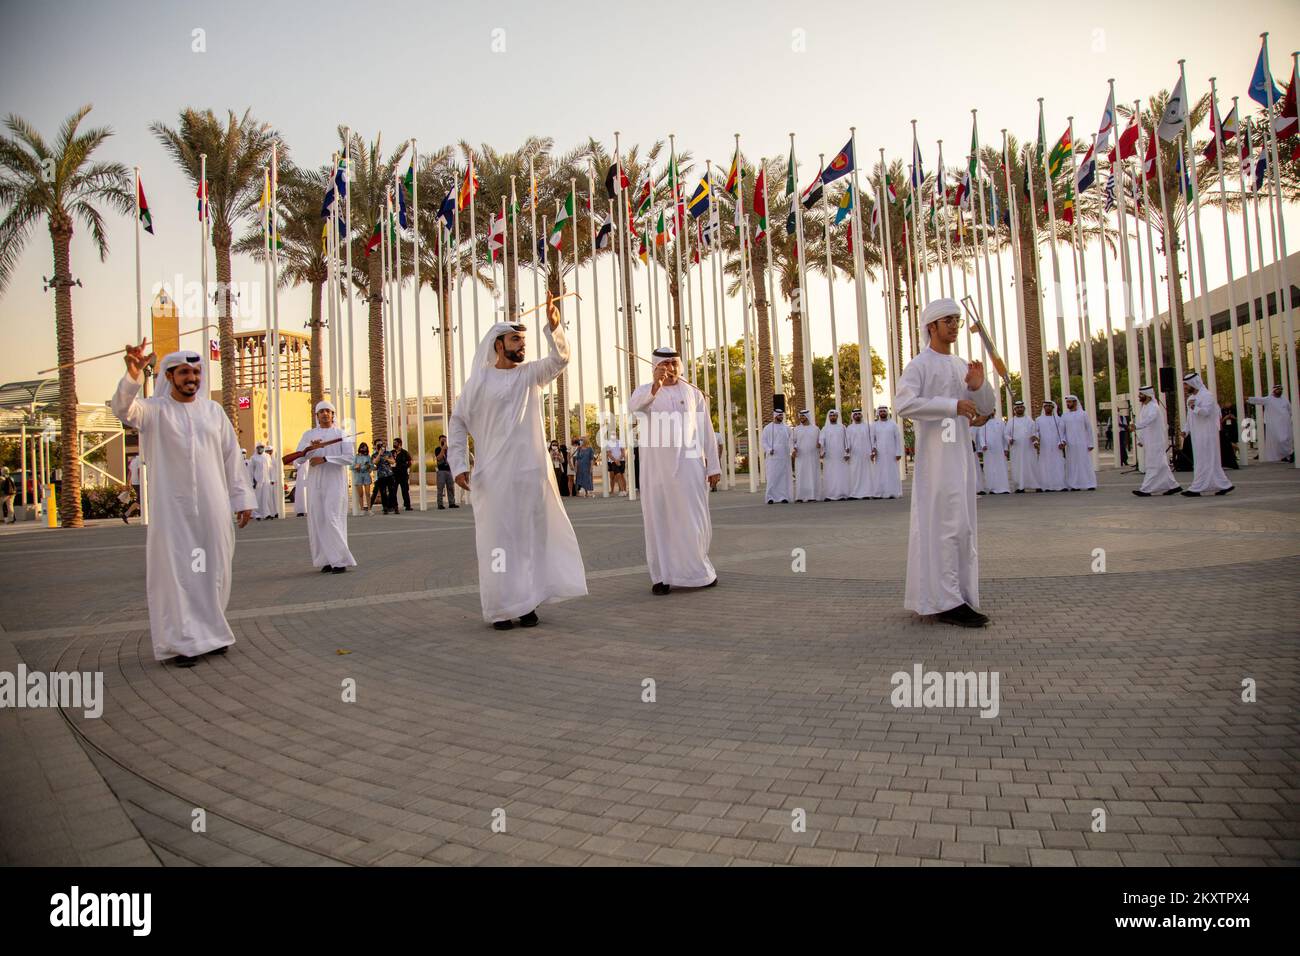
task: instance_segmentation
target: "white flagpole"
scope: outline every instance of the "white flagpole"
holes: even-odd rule
[[[435,338],[438,351],[439,378],[441,383],[441,399],[442,435],[449,437],[449,425],[450,409],[454,380],[451,361],[453,326],[449,294],[450,280],[448,256],[450,232],[440,218],[435,217],[434,226],[437,272],[437,314],[439,322]]]
[[[390,251],[394,264],[395,300],[396,307],[394,315],[397,331],[396,353],[398,378],[400,389],[400,423],[399,432],[405,447],[409,441],[410,415],[407,403],[408,395],[405,376],[406,366],[404,340],[404,325],[403,302],[404,295],[401,256],[401,225],[399,221],[390,238],[393,247]],[[403,188],[395,167],[393,188],[395,193]]]
[[[983,178],[982,164],[978,153],[977,110],[972,109],[972,121],[975,134],[976,153],[973,158],[976,169],[976,182],[972,182],[972,188],[978,190],[980,215],[983,225],[981,246],[985,275],[985,288],[987,292],[987,310],[989,333],[996,347],[1001,344],[1001,350],[1006,352],[1005,343],[998,343],[997,316],[994,305],[992,272],[990,264],[989,231],[990,225],[983,189]],[[1004,413],[1002,402],[1002,388],[995,388],[996,412],[1000,418]],[[982,340],[981,354],[985,355]]]
[[[1114,428],[1112,450],[1112,466],[1118,467],[1120,447],[1118,382],[1116,378],[1111,297],[1109,279],[1107,217],[1104,210],[1101,219],[1102,240],[1100,252],[1102,273],[1105,327],[1106,331],[1108,384],[1110,391],[1111,417]],[[1099,168],[1099,158],[1096,154],[1097,135],[1093,134],[1092,139],[1095,168]]]
[[[796,255],[799,286],[798,310],[801,317],[801,336],[803,355],[804,390],[811,410],[816,414],[815,393],[813,384],[810,297],[808,293],[805,247],[805,236],[803,227],[802,196],[800,190],[799,164],[795,156],[795,135],[792,131],[789,135],[791,148],[789,161],[793,166],[793,192],[791,196],[796,227]],[[832,359],[835,371],[835,392],[833,400],[837,408],[840,402],[838,384],[838,354],[833,354]],[[770,276],[772,272],[770,245],[771,216],[769,216],[768,258]]]
[[[858,178],[859,155],[856,145],[856,126],[850,126],[850,141],[853,158],[853,168],[852,172],[853,194],[852,210],[855,241],[853,252],[856,273],[855,284],[858,312],[860,386],[864,418],[866,410],[874,406],[875,381],[870,338],[868,305],[866,291],[865,247],[866,237],[862,227],[862,198]],[[891,407],[894,396],[890,394]]]
[[[727,488],[735,487],[735,451],[734,416],[732,404],[729,364],[729,343],[726,333],[725,316],[719,306],[719,279],[717,262],[722,248],[719,206],[714,190],[711,161],[706,159],[706,180],[709,184],[711,199],[709,211],[711,240],[709,251],[711,278],[711,290],[717,355],[715,359],[715,370],[718,377],[717,387],[719,422],[725,437],[724,444],[727,460],[725,466]]]
[[[142,307],[141,227],[140,204],[141,187],[139,166],[134,168],[135,190],[134,198],[135,206],[135,294],[136,316],[136,342],[143,341],[145,336],[143,326]],[[140,479],[139,486],[139,500],[141,524],[147,526],[149,522],[147,471],[147,467],[141,457],[139,468]],[[143,383],[143,394],[148,398],[150,376],[146,374],[142,377]],[[205,387],[210,387],[205,377],[204,382]],[[205,342],[204,353],[206,354],[208,346]]]
[[[1116,209],[1118,229],[1121,273],[1122,277],[1128,377],[1129,383],[1128,395],[1130,416],[1138,406],[1137,394],[1138,386],[1138,351],[1133,302],[1133,272],[1128,241],[1125,173],[1123,160],[1120,156],[1120,147],[1117,140],[1116,147],[1115,177]],[[1117,405],[1117,396],[1113,395],[1113,399]]]
[[[1261,347],[1260,324],[1258,320],[1266,309],[1266,303],[1261,294],[1259,284],[1259,276],[1253,265],[1249,212],[1251,198],[1245,187],[1244,162],[1248,162],[1251,154],[1248,123],[1240,123],[1239,141],[1246,144],[1246,161],[1238,161],[1238,176],[1239,192],[1242,198],[1241,209],[1246,274],[1249,280],[1248,293],[1250,303],[1246,318],[1252,333],[1251,363],[1252,377],[1252,390],[1256,395],[1261,394],[1260,355]],[[1243,416],[1254,419],[1256,415],[1249,409],[1242,409]],[[1258,452],[1260,430],[1257,424],[1255,446]],[[1238,96],[1232,98],[1234,113],[1238,108]],[[1239,146],[1234,148],[1234,153],[1240,155]],[[1247,445],[1243,438],[1243,446]]]
[[[890,295],[886,319],[896,325],[895,335],[902,339],[902,315],[897,312],[903,305],[903,299],[896,287],[896,266],[893,258],[892,233],[890,184],[888,180],[888,167],[884,149],[880,147],[880,203],[881,233],[885,250],[886,271],[889,278],[885,287],[898,295]],[[920,344],[914,334],[915,324],[912,320],[912,305],[909,280],[909,292],[906,305],[908,317],[908,337],[913,346],[912,358],[919,353]],[[865,282],[860,275],[855,274],[855,285]],[[869,403],[863,406],[865,419],[869,410]],[[893,405],[894,393],[891,386],[890,404]],[[852,198],[853,203],[858,202],[859,198],[855,192]],[[855,273],[858,273],[858,261],[855,255]]]
[[[1147,240],[1147,270],[1149,274],[1149,289],[1151,307],[1150,320],[1153,331],[1155,370],[1148,383],[1158,390],[1159,368],[1164,366],[1162,331],[1158,318],[1160,313],[1158,302],[1157,277],[1151,221],[1148,188],[1149,175],[1146,168],[1145,153],[1141,148],[1142,136],[1145,132],[1139,121],[1139,155],[1143,157],[1141,165],[1142,175],[1140,195],[1148,211],[1134,210],[1141,213],[1140,220],[1144,224]],[[1135,225],[1135,241],[1140,259],[1141,253],[1141,241]],[[1134,118],[1140,118],[1140,101],[1135,101]]]
[[[904,234],[909,326],[909,332],[914,342],[920,343],[918,309],[915,301],[917,280],[913,266],[916,258],[915,251],[915,218],[912,214],[913,221],[909,229],[908,222],[909,211],[905,208],[902,215]],[[911,171],[914,167],[909,163],[907,167],[909,171],[908,182],[909,195],[907,205],[914,209],[916,200],[913,188]]]
[[[272,359],[275,372],[273,384],[274,413],[273,422],[274,435],[273,440],[278,453],[273,463],[275,478],[276,515],[284,517],[283,474],[284,470],[278,456],[283,454],[281,394],[280,328],[278,312],[278,223],[276,213],[278,206],[278,151],[279,145],[278,141],[272,145],[271,164],[271,197],[269,230],[271,238],[270,258],[271,262],[271,285],[273,330]]]
[[[1267,281],[1264,273],[1266,269],[1261,219],[1259,209],[1259,183],[1255,182],[1253,168],[1251,174],[1253,189],[1249,200],[1253,211],[1258,267],[1258,291],[1259,312],[1256,326],[1255,351],[1264,353],[1264,375],[1270,395],[1274,385],[1274,372],[1272,359],[1273,323],[1267,308]],[[1248,162],[1254,162],[1253,144],[1250,125],[1245,128],[1248,150]],[[1260,377],[1256,375],[1255,387],[1260,388]],[[1279,305],[1283,299],[1278,298]],[[1270,202],[1270,216],[1272,210]]]
[[[902,324],[896,309],[894,297],[895,278],[891,246],[888,237],[889,206],[883,171],[884,167],[882,148],[882,175],[877,184],[875,200],[877,211],[881,220],[881,227],[876,240],[882,245],[883,261],[882,291],[884,302],[884,316],[891,341],[890,356],[886,366],[889,377],[889,405],[893,405],[896,392],[896,380],[902,371],[896,367],[901,355]],[[871,409],[864,407],[864,420]]]
[[[393,273],[391,254],[391,227],[393,211],[393,195],[390,187],[385,190],[384,220],[381,227],[381,242],[380,246],[383,299],[381,310],[384,327],[384,341],[386,404],[388,425],[388,445],[391,449],[393,437],[400,437],[399,430],[397,375],[395,348]]]
[[[1050,376],[1044,323],[1046,306],[1045,292],[1042,288],[1040,252],[1038,246],[1038,226],[1036,206],[1036,194],[1033,181],[1034,168],[1030,159],[1030,151],[1027,146],[1022,158],[1028,184],[1030,212],[1030,245],[1032,250],[1039,321],[1040,359],[1045,399],[1051,399]]]
[[[464,335],[463,292],[460,270],[461,258],[460,232],[461,211],[457,197],[454,219],[454,244],[452,250],[452,265],[453,275],[452,282],[455,290],[456,304],[454,330],[456,338],[457,365],[456,387],[452,391],[458,394],[465,381]]]
[[[842,398],[840,372],[838,357],[838,343],[834,294],[833,273],[829,225],[829,210],[826,197],[826,191],[823,185],[821,204],[823,211],[823,237],[829,308],[830,328],[832,341],[833,401],[833,407],[842,408]],[[819,154],[819,166],[824,170],[824,154]],[[801,197],[796,196],[796,202]],[[796,180],[796,192],[798,181]]]
[[[751,494],[757,492],[757,469],[755,460],[758,446],[754,424],[755,406],[752,376],[753,362],[750,339],[751,335],[749,307],[748,225],[744,212],[743,191],[744,193],[743,172],[739,174],[736,199],[740,224],[738,240],[741,263],[742,312],[744,323],[744,342],[745,382],[747,409],[746,414],[746,425],[749,490]],[[735,133],[736,155],[740,155],[739,134]],[[743,160],[738,163],[738,168],[743,168]]]
[[[1094,438],[1094,446],[1090,456],[1094,471],[1100,462],[1099,446],[1096,441],[1098,425],[1095,388],[1095,375],[1092,360],[1092,347],[1090,315],[1087,293],[1087,279],[1081,218],[1076,209],[1071,231],[1072,249],[1072,267],[1075,271],[1076,299],[1080,336],[1080,360],[1085,394],[1086,412],[1090,422]],[[1073,116],[1067,117],[1071,145],[1069,150],[1070,166],[1070,191],[1074,196],[1077,206],[1080,202],[1077,186],[1077,169],[1074,151]],[[1130,382],[1131,389],[1136,389],[1136,383]],[[1123,238],[1127,251],[1127,234]]]
[[[681,210],[678,225],[678,234],[676,242],[682,244],[684,250],[681,289],[684,290],[685,316],[683,331],[684,346],[683,353],[686,357],[687,377],[692,384],[697,384],[695,361],[696,356],[694,310],[692,299],[691,264],[691,246],[690,237],[692,222],[689,212],[685,207],[686,197],[677,208]],[[707,363],[700,373],[704,380],[701,384],[708,405]]]
[[[342,286],[346,290],[347,304],[347,349],[346,353],[348,378],[347,383],[349,398],[349,416],[354,430],[358,428],[356,401],[355,372],[355,345],[353,315],[353,272],[351,231],[353,227],[351,212],[351,203],[353,172],[351,157],[351,135],[350,128],[344,127],[346,172],[344,181],[348,184],[345,194],[345,217],[349,233],[346,243],[346,262],[345,281]],[[354,494],[352,500],[352,512],[355,517],[360,514],[360,507]]]
[[[214,379],[211,371],[210,348],[208,265],[207,245],[208,241],[208,220],[209,216],[206,171],[206,154],[200,154],[200,242],[202,301],[202,325],[203,329],[200,353],[202,357],[202,386],[206,394],[210,396],[214,383]]]
[[[1049,245],[1051,254],[1058,336],[1058,360],[1062,393],[1062,398],[1070,389],[1068,358],[1068,344],[1065,327],[1063,295],[1058,254],[1056,248],[1056,233],[1053,188],[1053,179],[1050,173],[1050,158],[1044,137],[1044,154],[1041,159],[1045,178],[1044,189],[1048,212],[1049,234]],[[1043,119],[1043,98],[1038,98],[1040,109],[1040,128],[1045,131],[1045,123]],[[1129,312],[1131,324],[1131,308]]]
[[[580,295],[575,297],[574,305],[575,315],[575,347],[578,363],[578,402],[579,406],[578,423],[579,436],[587,436],[585,408],[585,396],[582,339],[582,310]],[[574,292],[580,292],[580,265],[578,220],[580,205],[576,192],[576,177],[571,177],[571,194],[574,206],[572,220],[570,221]],[[594,246],[591,254],[594,262]],[[566,422],[568,417],[566,409]]]
[[[695,259],[697,283],[699,292],[699,307],[700,347],[699,352],[706,404],[712,404],[713,394],[718,396],[719,423],[721,424],[721,389],[715,390],[710,380],[710,359],[713,357],[708,346],[708,323],[706,317],[704,265],[704,255],[705,251],[702,238],[702,227],[699,223],[699,219],[695,216],[696,234]],[[709,202],[709,210],[713,207],[714,199],[710,183]]]
[[[514,227],[510,229],[511,259],[513,263],[512,272],[512,283],[514,288],[515,308],[510,315],[510,320],[515,321],[520,310],[520,298],[518,285],[519,273],[518,244],[519,222],[519,205],[517,200],[516,177],[511,174],[510,216],[508,228],[512,223]]]
[[[766,269],[763,277],[755,276],[755,284],[765,283],[768,303],[768,324],[770,328],[774,374],[774,394],[784,394],[783,367],[780,338],[781,325],[778,316],[777,300],[770,235],[773,224],[767,187],[766,158],[760,158],[759,168],[763,173],[763,196],[767,225],[764,231],[764,246],[766,254]],[[811,392],[807,392],[805,399],[814,416],[816,411]],[[766,462],[759,456],[757,460],[760,468],[765,470]],[[761,396],[756,404],[756,411],[761,413]],[[755,302],[755,318],[757,323],[757,302]],[[761,375],[756,380],[761,388]],[[792,376],[800,373],[792,369]]]
[[[474,340],[477,348],[477,343],[481,337],[479,319],[478,286],[477,277],[477,226],[475,198],[476,192],[476,177],[474,171],[474,155],[472,149],[468,151],[470,221],[469,226],[469,236],[471,257],[470,278],[472,297],[474,328]],[[539,316],[544,309],[538,311]]]
[[[1174,315],[1174,293],[1178,290],[1182,307],[1179,313],[1185,313],[1186,300],[1181,298],[1178,274],[1173,269],[1173,258],[1169,251],[1176,246],[1177,234],[1169,215],[1165,189],[1161,144],[1157,141],[1155,150],[1156,164],[1156,183],[1159,196],[1163,223],[1167,225],[1168,233],[1162,236],[1165,249],[1166,278],[1168,294],[1173,356],[1176,382],[1174,401],[1170,404],[1183,416],[1184,407],[1181,397],[1184,348],[1182,342],[1182,329],[1184,314]],[[1158,117],[1153,116],[1149,135],[1155,138],[1158,134]],[[1135,121],[1141,126],[1140,101],[1135,101]],[[1185,419],[1180,416],[1179,425]],[[1118,159],[1118,143],[1116,147]],[[1181,183],[1176,187],[1181,189]]]
[[[956,293],[948,233],[950,232],[947,220],[947,198],[937,187],[934,202],[942,200],[945,213],[943,227],[943,236],[936,235],[936,251],[938,258],[936,272],[939,282],[940,296],[956,297]],[[944,164],[942,146],[942,139],[937,139],[938,156],[936,170],[944,171]],[[945,248],[949,251],[947,258],[947,281],[945,286],[944,273]],[[969,331],[967,331],[967,342],[969,347]],[[938,179],[938,171],[936,177],[936,186]]]
[[[1026,303],[1021,265],[1021,239],[1019,233],[1019,212],[1011,176],[1010,157],[1007,130],[1001,129],[1003,141],[1002,149],[1004,181],[1010,225],[1010,245],[1013,262],[1012,272],[1016,295],[1021,378],[1019,398],[1025,403],[1028,415],[1032,416],[1032,409],[1028,391],[1030,363],[1026,330]]]
[[[1235,403],[1237,416],[1248,415],[1249,411],[1245,405],[1241,364],[1241,334],[1238,322],[1234,275],[1223,163],[1223,153],[1227,146],[1224,136],[1222,118],[1218,113],[1216,77],[1210,77],[1212,115],[1215,119],[1216,161],[1224,242],[1224,259],[1227,278],[1226,284],[1229,306],[1229,324],[1231,337]],[[1247,444],[1243,441],[1239,464],[1241,468],[1247,467],[1249,457]],[[1211,355],[1213,351],[1211,338]]]
[[[1189,287],[1189,299],[1195,301],[1198,295],[1194,267],[1191,259],[1193,247],[1191,227],[1193,215],[1187,214],[1183,216],[1184,236],[1187,252],[1187,279]],[[1199,370],[1202,360],[1200,331],[1204,326],[1198,326],[1197,320],[1193,317],[1187,322],[1191,332],[1192,362],[1190,367],[1194,370]],[[1175,148],[1179,150],[1179,161],[1182,167],[1184,176],[1190,176],[1185,155],[1180,144],[1175,143]],[[1177,186],[1184,199],[1185,207],[1190,203],[1182,179]],[[1187,135],[1186,125],[1180,135]],[[1206,377],[1207,384],[1210,374],[1207,370]]]
[[[1196,234],[1198,271],[1202,293],[1200,300],[1200,309],[1206,349],[1206,381],[1211,394],[1217,394],[1217,385],[1213,347],[1213,331],[1208,299],[1209,293],[1201,226],[1198,176],[1191,149],[1191,117],[1185,106],[1183,111],[1188,114],[1184,124],[1184,168],[1191,182],[1191,200]],[[1181,82],[1186,90],[1184,61],[1180,58],[1179,62]],[[1228,289],[1231,295],[1231,281]]]
[[[675,344],[682,358],[682,365],[687,371],[687,380],[693,383],[693,367],[689,362],[689,351],[687,347],[686,303],[683,299],[689,299],[683,292],[681,251],[682,239],[680,233],[686,225],[679,219],[679,186],[675,150],[675,134],[669,133],[670,161],[669,173],[671,220],[675,225],[678,234],[674,236],[673,246],[674,254],[674,265],[673,282],[677,290],[676,301],[677,320],[681,323],[680,340]],[[667,251],[665,247],[665,272],[667,265]]]
[[[917,262],[917,268],[921,275],[925,297],[928,303],[931,297],[928,275],[928,256],[926,249],[928,242],[921,210],[923,204],[924,170],[916,167],[912,175],[915,182],[913,209],[913,218],[916,229],[919,254]],[[917,136],[917,120],[911,120],[914,148],[913,157],[919,157],[919,144]]]
[[[979,232],[984,219],[983,212],[982,191],[980,186],[977,167],[975,175],[971,177],[971,194],[970,198],[972,227],[971,234],[971,255],[970,262],[976,285],[976,299],[981,316],[990,317],[990,306],[986,306],[984,294],[984,284],[981,274],[981,244]],[[978,342],[982,362],[988,367],[987,349],[981,336]],[[1000,415],[1000,389],[995,389],[995,408]],[[967,323],[966,334],[970,343],[970,329]],[[967,160],[968,168],[974,157],[968,155]],[[973,352],[967,351],[973,358]],[[991,321],[986,322],[991,325]]]
[[[337,278],[334,255],[334,234],[338,213],[335,177],[338,165],[338,155],[336,151],[331,158],[330,189],[332,194],[324,231],[324,246],[322,253],[325,258],[327,275],[325,291],[327,301],[326,318],[328,330],[328,349],[329,375],[331,386],[328,396],[335,407],[339,407],[337,360],[338,343],[337,338],[336,282]],[[326,394],[321,381],[322,394]],[[297,502],[297,491],[294,498]]]
[[[596,346],[597,394],[596,411],[597,436],[594,450],[598,458],[602,484],[602,497],[609,497],[609,480],[608,465],[600,439],[606,429],[605,400],[605,384],[602,352],[603,348],[600,312],[594,203],[596,193],[594,163],[589,156],[588,165],[589,219],[589,237],[594,319]]]
[[[422,346],[423,330],[420,313],[420,242],[418,206],[418,151],[415,138],[410,140],[412,153],[411,165],[415,172],[412,178],[411,221],[413,236],[413,247],[414,316],[416,355],[417,423],[416,441],[417,445],[419,492],[419,508],[422,512],[427,510],[424,388],[422,370]]]

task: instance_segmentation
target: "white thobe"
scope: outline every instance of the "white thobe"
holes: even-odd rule
[[[296,515],[304,515],[308,512],[306,506],[307,488],[307,478],[309,467],[305,459],[299,459],[296,465],[296,475],[294,491],[294,507]]]
[[[1066,476],[1064,451],[1058,446],[1066,439],[1060,416],[1041,414],[1034,422],[1034,435],[1039,441],[1037,460],[1037,470],[1042,491],[1059,491],[1064,489]]]
[[[254,504],[252,510],[252,519],[259,520],[264,517],[258,498],[257,488],[259,480],[254,460],[245,457],[242,462],[246,476],[253,491],[254,497]]]
[[[255,453],[250,460],[250,470],[255,482],[255,491],[257,498],[256,516],[264,517],[279,516],[275,495],[276,485],[273,480],[273,468],[270,458],[264,453]]]
[[[974,392],[966,386],[967,363],[955,355],[946,355],[928,347],[908,364],[899,379],[895,399],[896,415],[913,419],[916,454],[911,496],[909,544],[904,606],[922,615],[936,614],[964,604],[979,607],[976,508],[976,468],[971,446],[969,419],[957,413],[957,402],[963,398],[972,401],[981,415],[994,411],[996,395],[988,379]]]
[[[874,448],[870,424],[865,421],[850,424],[847,428],[847,433],[850,458],[849,468],[850,496],[856,499],[864,499],[878,496],[873,485],[874,471],[871,455]]]
[[[1200,390],[1187,400],[1187,414],[1184,425],[1185,433],[1189,435],[1193,446],[1194,479],[1187,490],[1204,494],[1212,494],[1234,487],[1221,467],[1220,424],[1220,409],[1212,394],[1207,390]]]
[[[1096,477],[1091,458],[1091,450],[1095,445],[1095,436],[1089,416],[1085,411],[1080,409],[1073,411],[1067,411],[1060,416],[1067,445],[1065,450],[1066,486],[1072,490],[1096,489]]]
[[[982,445],[981,426],[971,426],[970,430],[972,454],[975,470],[975,478],[977,494],[983,494],[987,492],[983,470],[979,455],[979,451]]]
[[[309,429],[303,435],[296,450],[302,451],[313,441],[324,441],[344,437],[339,443],[321,448],[299,460],[309,463],[306,484],[314,505],[307,517],[311,558],[314,567],[349,567],[357,564],[347,544],[347,521],[348,511],[347,472],[354,462],[355,454],[352,439],[345,437],[339,427]]]
[[[1290,403],[1283,397],[1270,396],[1250,397],[1247,402],[1263,408],[1262,423],[1264,427],[1263,440],[1260,456],[1262,461],[1281,461],[1290,457],[1294,449]]]
[[[796,456],[794,460],[795,472],[795,501],[820,501],[819,486],[819,429],[814,425],[797,425],[793,430],[793,439]]]
[[[663,386],[652,396],[653,383],[645,383],[633,391],[628,403],[630,413],[648,416],[649,427],[640,427],[640,498],[645,532],[647,564],[652,582],[681,587],[703,587],[718,577],[708,557],[711,535],[708,476],[721,474],[708,403],[701,391],[682,379],[672,386]]]
[[[765,459],[766,502],[790,502],[792,494],[791,464],[792,436],[791,429],[783,423],[771,422],[765,426],[761,435],[761,443]]]
[[[1139,409],[1136,423],[1138,443],[1144,448],[1144,478],[1139,490],[1152,495],[1161,494],[1180,486],[1172,472],[1167,451],[1168,441],[1166,416],[1162,407],[1154,400],[1142,404]]]
[[[1010,454],[1011,485],[1017,490],[1040,487],[1037,472],[1037,457],[1034,452],[1031,440],[1034,430],[1034,422],[1027,414],[1019,417],[1013,415],[1007,424],[1007,436]]]
[[[230,592],[235,537],[231,513],[253,509],[255,498],[234,430],[220,405],[200,395],[188,403],[173,399],[169,382],[154,397],[140,398],[141,384],[124,375],[111,401],[112,412],[125,424],[139,431],[141,456],[149,471],[150,519],[146,534],[146,588],[154,657],[160,661],[176,656],[197,656],[236,642],[224,615]]]
[[[453,477],[468,471],[467,437],[474,437],[475,455],[471,481],[483,620],[491,622],[520,617],[541,605],[587,594],[584,567],[576,538],[562,503],[542,429],[541,388],[558,377],[570,360],[563,328],[542,324],[548,343],[548,357],[505,369],[489,367],[472,372],[485,378],[471,402],[466,395],[457,403],[450,421],[449,458]]]
[[[828,422],[821,430],[818,443],[820,452],[823,456],[823,490],[822,497],[826,500],[841,500],[851,497],[852,487],[850,479],[850,469],[848,459],[848,441],[847,430],[843,424]]]
[[[900,460],[903,453],[903,441],[901,429],[897,421],[876,419],[871,424],[873,437],[877,454],[873,471],[876,496],[883,498],[896,498],[901,496]]]
[[[991,494],[1004,494],[1010,491],[1008,476],[1006,453],[1006,424],[1002,419],[994,417],[979,428],[980,446],[983,456],[983,476],[986,489]]]

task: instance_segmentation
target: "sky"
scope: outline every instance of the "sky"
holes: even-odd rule
[[[839,150],[854,125],[862,159],[909,157],[914,118],[928,170],[942,138],[949,165],[966,152],[975,107],[984,144],[998,143],[1002,127],[1023,139],[1036,133],[1037,98],[1043,96],[1050,138],[1074,115],[1077,139],[1096,129],[1112,77],[1121,103],[1173,86],[1183,57],[1192,94],[1208,90],[1208,77],[1217,75],[1224,113],[1231,95],[1245,96],[1263,31],[1269,31],[1274,76],[1285,86],[1292,50],[1300,48],[1300,4],[1290,0],[1158,3],[1102,2],[1076,7],[1029,2],[866,4],[859,2],[659,2],[652,5],[555,2],[411,3],[3,2],[0,8],[0,113],[20,115],[52,140],[64,118],[84,102],[95,106],[86,121],[115,131],[96,158],[140,166],[157,234],[141,244],[146,300],[153,282],[198,279],[198,239],[192,188],[148,130],[154,120],[174,125],[182,108],[245,109],[276,127],[299,163],[327,163],[339,123],[392,143],[415,136],[423,150],[464,140],[510,150],[531,134],[551,136],[561,151],[595,136],[610,146],[617,129],[625,145],[675,137],[699,161],[729,162],[736,132],[747,157],[785,156],[793,131],[804,169]],[[113,213],[108,222],[109,257],[101,264],[83,229],[73,239],[73,273],[83,284],[73,292],[78,356],[119,348],[135,331],[134,223]],[[28,379],[55,363],[53,304],[41,281],[53,271],[48,233],[43,223],[28,242],[15,274],[0,298],[0,382]],[[78,368],[80,401],[105,401],[123,368],[114,358]],[[808,279],[814,354],[829,354],[831,342],[824,277]],[[1220,213],[1210,206],[1202,214],[1210,286],[1226,278]],[[858,340],[851,283],[835,286],[839,342]],[[305,288],[281,293],[281,327],[301,329],[309,305]],[[431,294],[425,293],[426,390],[436,388]],[[868,294],[871,343],[883,354],[884,323],[878,286]],[[233,281],[260,283],[261,265],[236,257]],[[613,323],[608,265],[602,271],[602,320]],[[595,364],[589,350],[583,371],[588,403],[595,402]],[[262,326],[260,285],[247,317],[238,328]],[[1300,246],[1300,216],[1287,215],[1292,251]],[[408,388],[414,394],[413,324],[406,356]],[[730,304],[728,338],[739,337],[739,305]],[[596,316],[586,308],[581,333],[593,343]],[[1089,277],[1100,275],[1100,252],[1087,254]],[[487,296],[480,297],[482,327],[491,322]],[[1067,326],[1073,326],[1072,291],[1066,288]],[[784,322],[782,352],[790,353],[790,325]],[[1003,264],[1011,304],[1009,257]],[[1062,277],[1073,281],[1067,254]]]

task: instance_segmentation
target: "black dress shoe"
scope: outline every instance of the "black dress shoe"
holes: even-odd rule
[[[540,622],[535,610],[520,617],[519,622],[520,626],[525,628],[537,626]]]
[[[1181,486],[1175,486],[1174,488],[1170,489],[1163,493],[1164,496],[1167,496],[1180,493],[1182,489],[1181,490]]]
[[[1214,494],[1217,496],[1222,496],[1227,494],[1234,490],[1235,486],[1230,486],[1229,488],[1218,491]]]
[[[1026,489],[1020,488],[1022,489],[1016,489],[1015,493],[1019,494],[1020,493],[1024,493]]]
[[[1182,496],[1191,497],[1200,497],[1201,493],[1188,490],[1181,491]]]
[[[173,659],[175,666],[185,668],[190,668],[196,665],[198,661],[198,656],[188,656],[178,655]]]
[[[652,594],[659,596],[670,594],[671,587],[665,583],[655,583],[652,587]]]
[[[1150,497],[1152,493],[1148,493],[1140,490],[1135,489],[1131,492],[1136,496],[1145,497]]]
[[[218,656],[225,655],[228,650],[228,645],[220,647],[208,652],[205,656]]]
[[[438,507],[437,505],[438,510],[446,510],[446,506],[442,504],[438,504]]]
[[[967,604],[963,604],[935,615],[935,621],[970,628],[977,628],[985,626],[988,622],[988,617],[974,610]]]
[[[331,573],[338,574],[345,573],[347,569],[341,566],[331,568]]]
[[[320,569],[320,573],[331,573],[333,570],[332,566],[326,565]]]
[[[505,619],[507,620],[497,621],[492,624],[493,628],[497,630],[506,630],[513,629],[514,623],[511,619]]]

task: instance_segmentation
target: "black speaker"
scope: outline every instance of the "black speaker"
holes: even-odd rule
[[[778,393],[773,395],[773,407],[774,411],[778,411],[785,412],[786,400],[784,393]]]
[[[1159,370],[1159,388],[1162,393],[1176,392],[1177,388],[1175,378],[1175,370],[1171,367],[1161,367]]]

